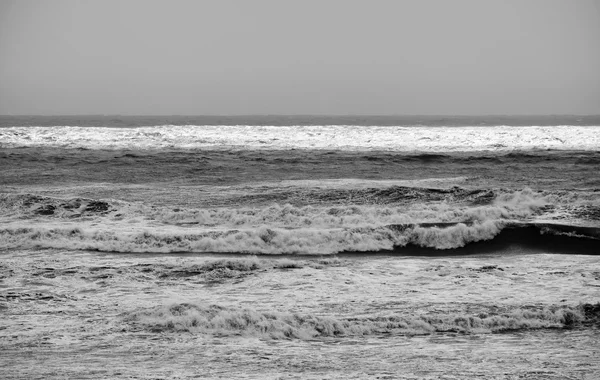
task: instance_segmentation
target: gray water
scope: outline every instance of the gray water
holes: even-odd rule
[[[0,137],[0,374],[2,378],[403,378],[594,379],[598,377],[600,268],[600,177],[596,169],[600,160],[595,129],[598,117],[279,117],[105,117],[1,117]],[[463,132],[473,138],[460,140]],[[365,139],[354,145],[355,136]]]

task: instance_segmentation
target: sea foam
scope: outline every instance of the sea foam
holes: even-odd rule
[[[76,249],[120,252],[217,252],[267,254],[334,254],[344,252],[370,252],[391,251],[402,247],[413,246],[442,250],[459,248],[475,242],[492,240],[507,227],[522,229],[549,210],[555,213],[563,201],[555,194],[546,194],[526,189],[512,192],[499,192],[494,199],[485,198],[486,204],[472,204],[472,198],[468,197],[456,203],[441,201],[437,202],[381,205],[316,206],[271,205],[262,207],[228,207],[197,209],[179,209],[113,200],[99,200],[78,198],[63,199],[30,195],[0,195],[0,204],[3,226],[0,230],[0,249],[33,248]],[[597,238],[595,229],[540,227],[538,233]],[[571,194],[563,203],[572,203],[577,201]],[[456,189],[455,194],[464,194]],[[589,202],[585,197],[581,202]]]
[[[600,137],[595,126],[533,126],[527,127],[495,126],[429,127],[325,125],[321,126],[253,126],[249,125],[227,126],[222,125],[206,126],[187,125],[183,126],[166,125],[148,127],[122,128],[55,126],[51,127],[16,127],[0,129],[0,147],[8,148],[21,147],[52,147],[90,149],[202,149],[276,150],[301,149],[364,151],[377,150],[407,152],[417,151],[424,152],[501,151],[541,149],[578,150],[600,150]]]
[[[531,329],[556,328],[569,328],[597,320],[600,306],[587,304],[574,307],[518,308],[495,314],[481,313],[477,315],[460,314],[460,313],[437,315],[404,314],[346,318],[340,317],[296,314],[276,312],[264,312],[248,309],[222,307],[218,305],[208,305],[181,303],[134,312],[127,316],[125,320],[134,325],[155,332],[187,332],[199,334],[240,334],[264,336],[275,338],[289,338],[312,339],[318,337],[336,337],[358,335],[371,335],[394,334],[419,335],[440,332],[485,333]]]

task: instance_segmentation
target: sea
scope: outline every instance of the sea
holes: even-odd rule
[[[0,379],[15,379],[599,379],[600,374],[600,116],[0,116]]]

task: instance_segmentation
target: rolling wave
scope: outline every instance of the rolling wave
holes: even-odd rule
[[[77,198],[64,199],[25,194],[0,194],[0,220],[4,226],[0,229],[0,249],[31,248],[47,248],[120,252],[221,252],[250,254],[304,254],[311,255],[362,252],[411,254],[450,254],[473,253],[498,250],[513,246],[521,246],[529,249],[553,251],[559,246],[566,253],[598,253],[600,240],[599,227],[595,217],[600,209],[596,199],[582,196],[579,200],[575,194],[540,193],[528,189],[517,191],[413,188],[394,186],[385,188],[356,189],[352,196],[341,197],[352,201],[345,205],[317,205],[301,206],[272,204],[262,207],[179,208],[160,207],[139,202]],[[325,197],[330,204],[338,189],[321,189],[317,197]],[[359,201],[367,197],[371,202]]]
[[[116,229],[45,228],[37,227],[6,228],[0,229],[0,249],[32,249],[49,248],[75,250],[93,250],[109,252],[174,253],[192,252],[198,253],[281,254],[317,255],[366,252],[377,253],[392,253],[410,255],[434,255],[469,254],[506,251],[510,246],[542,252],[555,252],[581,254],[600,254],[600,229],[562,225],[509,223],[496,221],[470,224],[460,223],[441,226],[437,224],[419,224],[393,225],[371,228],[310,229],[306,228],[286,229],[263,227],[257,228],[199,232],[195,231],[164,232],[159,229],[127,232]]]
[[[512,191],[483,189],[469,190],[454,186],[450,188],[425,188],[402,186],[371,187],[374,183],[369,183],[369,187],[360,187],[346,181],[332,184],[320,180],[321,187],[315,188],[311,181],[305,188],[300,182],[290,189],[285,182],[272,187],[265,185],[237,189],[233,187],[208,189],[208,193],[218,193],[222,195],[221,203],[229,207],[217,207],[195,208],[157,206],[140,202],[127,202],[113,199],[57,198],[32,194],[0,194],[0,220],[9,221],[45,217],[64,220],[73,220],[79,218],[99,218],[112,221],[125,221],[138,218],[173,225],[226,226],[254,226],[267,224],[278,227],[361,226],[429,222],[484,221],[498,219],[521,219],[535,216],[569,214],[575,217],[583,216],[593,220],[600,218],[600,202],[594,192],[538,192],[528,189]],[[286,200],[292,203],[278,204],[277,200]]]
[[[571,328],[597,324],[600,320],[600,304],[585,304],[573,307],[565,306],[554,306],[542,308],[518,307],[502,311],[492,310],[473,315],[459,313],[438,315],[422,315],[412,313],[356,317],[340,317],[296,314],[276,312],[262,312],[249,309],[229,308],[216,305],[206,305],[182,303],[133,312],[125,317],[126,321],[136,328],[157,332],[186,332],[198,334],[209,334],[230,335],[239,334],[264,336],[274,338],[315,339],[313,338],[391,334],[418,335],[448,332],[474,334],[532,329]]]

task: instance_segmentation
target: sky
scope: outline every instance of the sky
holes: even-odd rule
[[[164,0],[0,0],[0,114],[154,114],[220,115],[253,114],[399,114],[447,115],[524,114],[600,114],[600,0],[360,0],[251,0]]]

